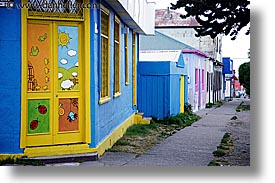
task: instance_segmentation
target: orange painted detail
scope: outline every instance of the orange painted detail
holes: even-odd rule
[[[78,98],[66,98],[64,99],[59,99],[59,132],[72,131],[80,130],[79,129],[79,124],[78,117],[79,119],[78,106]]]
[[[28,32],[28,42],[27,46],[28,54],[27,59],[28,57],[28,91],[33,91],[42,92],[49,91],[50,89],[50,59],[49,61],[50,55],[50,41],[49,37],[50,33],[50,28],[48,24],[30,24],[30,22],[27,26]]]

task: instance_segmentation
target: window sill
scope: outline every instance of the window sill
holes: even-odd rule
[[[112,99],[109,97],[103,97],[105,98],[100,98],[99,103],[99,104],[103,104],[108,102]]]
[[[122,93],[118,92],[116,93],[115,93],[113,97],[116,98],[120,96],[121,94]]]

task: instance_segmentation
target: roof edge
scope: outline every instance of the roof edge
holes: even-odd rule
[[[206,58],[210,57],[208,55],[198,50],[182,50],[182,53],[193,53],[204,57]]]

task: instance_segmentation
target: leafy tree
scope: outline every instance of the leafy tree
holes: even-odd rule
[[[229,34],[232,40],[236,39],[239,31],[250,23],[250,0],[178,0],[175,4],[171,3],[171,9],[178,9],[183,7],[187,13],[180,18],[186,18],[191,16],[194,17],[201,26],[202,27],[196,27],[195,29],[197,33],[196,36],[203,36],[210,35],[213,39],[219,34],[224,33],[222,34],[228,35]],[[250,26],[245,34],[250,34]]]
[[[250,96],[250,62],[248,62],[241,64],[239,67],[239,81],[242,86],[243,84],[243,86],[246,90],[246,94]]]

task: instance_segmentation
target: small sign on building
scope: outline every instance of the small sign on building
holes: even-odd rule
[[[14,6],[14,0],[0,0],[0,8],[13,8]]]

